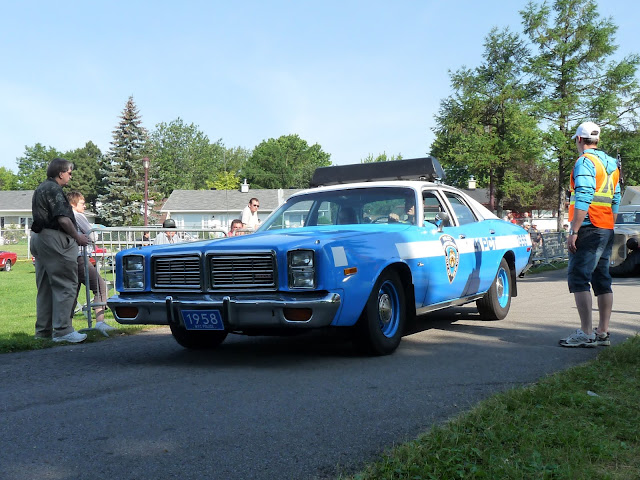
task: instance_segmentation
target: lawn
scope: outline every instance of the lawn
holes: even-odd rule
[[[396,447],[358,474],[348,478],[354,480],[403,479],[410,480],[441,479],[640,479],[640,338],[636,336],[615,347],[603,349],[596,359],[584,365],[550,376],[531,386],[495,395],[468,412],[442,425],[436,426],[413,441]]]
[[[26,259],[26,254],[19,256],[17,263],[10,272],[0,271],[0,354],[3,353],[52,347],[58,345],[52,341],[35,340],[36,298],[35,270],[30,258]],[[144,326],[122,326],[113,321],[113,316],[107,310],[106,318],[110,324],[119,329],[110,336],[134,333],[140,331]],[[74,317],[73,326],[77,331],[88,326],[86,316],[81,312]],[[90,331],[88,341],[98,341],[106,338],[100,332]],[[85,303],[86,297],[84,287],[80,289],[79,299],[81,304]],[[12,248],[11,252],[19,250],[16,248]],[[20,245],[10,245],[14,247],[20,247]],[[95,325],[95,316],[93,320]]]

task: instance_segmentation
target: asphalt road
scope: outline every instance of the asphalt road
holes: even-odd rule
[[[353,472],[393,444],[414,438],[418,433],[465,410],[495,392],[535,382],[546,375],[594,358],[600,349],[568,349],[557,346],[558,339],[578,327],[577,313],[565,282],[565,270],[526,278],[519,282],[519,292],[505,321],[481,322],[471,305],[421,317],[393,356],[373,358],[357,356],[346,340],[322,334],[291,338],[252,338],[232,336],[215,352],[190,352],[179,347],[166,328],[98,343],[0,355],[0,478],[5,480],[66,479],[303,479],[334,478],[340,472]],[[615,298],[611,332],[614,344],[639,331],[638,279],[619,279],[614,285]]]

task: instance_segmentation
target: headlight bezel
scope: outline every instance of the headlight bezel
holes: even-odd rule
[[[315,250],[307,249],[290,250],[287,254],[288,278],[288,284],[290,289],[296,289],[311,290],[316,288]]]
[[[127,255],[122,258],[123,286],[126,290],[133,291],[144,291],[146,286],[145,275],[145,259],[143,255],[135,254],[133,255]]]

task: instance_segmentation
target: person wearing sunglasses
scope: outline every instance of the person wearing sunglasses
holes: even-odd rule
[[[72,208],[62,188],[71,181],[74,164],[65,159],[56,157],[47,167],[47,179],[35,189],[32,199],[32,209],[33,221],[30,248],[35,261],[37,291],[35,335],[36,339],[50,339],[56,342],[80,343],[86,339],[86,334],[75,331],[69,315],[77,295],[78,278],[77,269],[78,247],[88,245],[88,237],[79,232]]]
[[[248,204],[248,206],[243,209],[242,214],[241,221],[242,219],[243,228],[250,229],[254,230],[258,228],[260,223],[258,216],[258,210],[260,206],[259,202],[257,198],[251,198]]]

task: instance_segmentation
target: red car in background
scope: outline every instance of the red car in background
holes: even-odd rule
[[[106,248],[96,247],[93,254],[97,256],[104,257],[107,252]],[[92,265],[96,266],[96,258],[92,256],[88,258],[90,259],[89,260]],[[36,257],[32,256],[32,264],[35,265],[35,258]]]
[[[12,267],[16,263],[17,259],[17,254],[12,252],[4,251],[0,251],[0,270],[10,271]]]

